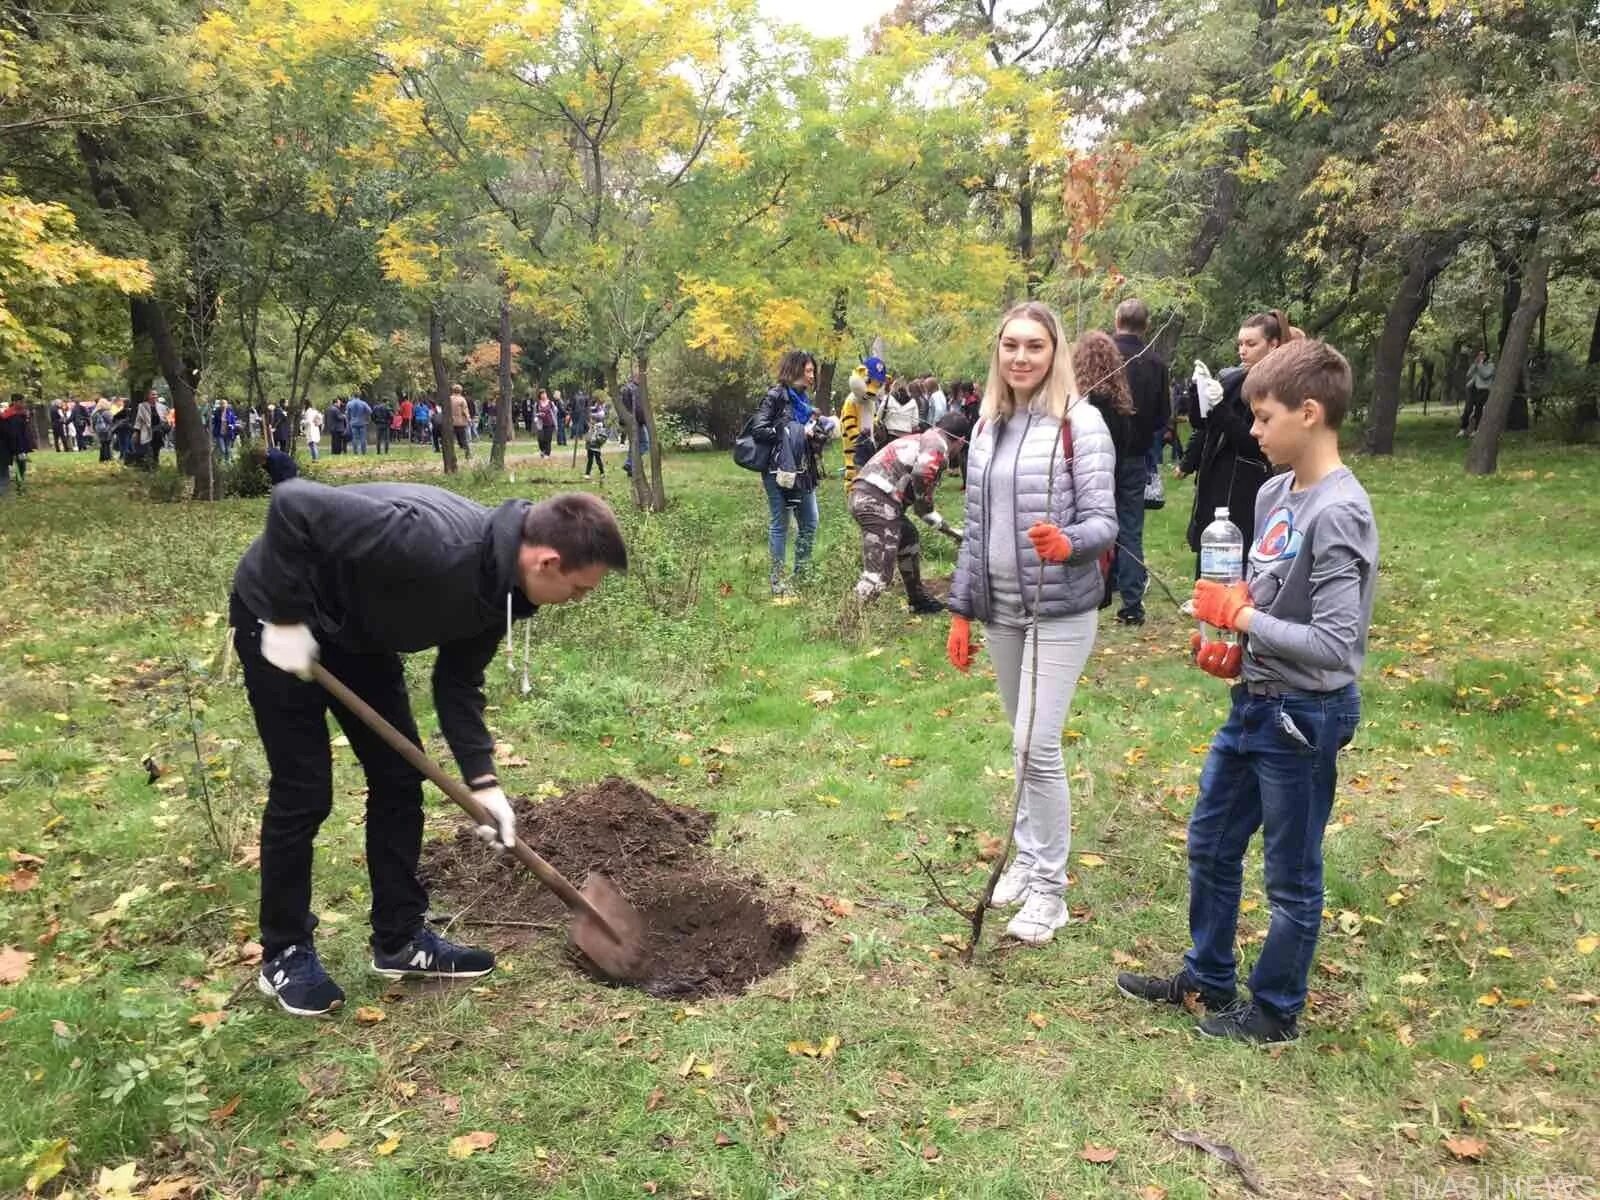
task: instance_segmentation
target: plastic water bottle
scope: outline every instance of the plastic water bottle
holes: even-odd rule
[[[1217,507],[1214,513],[1214,520],[1203,530],[1200,541],[1200,577],[1229,587],[1244,578],[1244,538],[1240,529],[1231,521],[1228,507]],[[1202,621],[1199,626],[1203,640],[1231,644],[1239,641],[1236,631],[1219,629]]]

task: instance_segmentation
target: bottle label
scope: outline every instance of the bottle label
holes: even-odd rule
[[[1221,545],[1217,546],[1202,546],[1200,553],[1201,576],[1210,579],[1226,579],[1231,581],[1243,578],[1243,547],[1236,545]]]

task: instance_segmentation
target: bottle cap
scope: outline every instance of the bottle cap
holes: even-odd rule
[[[1225,520],[1230,519],[1230,509],[1226,506],[1218,506],[1214,512],[1214,518],[1220,520]]]

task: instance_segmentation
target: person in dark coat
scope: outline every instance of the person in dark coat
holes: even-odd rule
[[[1272,471],[1252,433],[1253,414],[1241,395],[1247,371],[1283,342],[1303,336],[1278,309],[1249,316],[1238,330],[1237,349],[1241,366],[1222,370],[1214,380],[1201,362],[1197,364],[1190,397],[1193,434],[1174,477],[1195,476],[1195,498],[1187,533],[1188,543],[1196,555],[1196,575],[1198,579],[1200,536],[1218,508],[1227,507],[1231,520],[1249,540],[1255,525],[1255,496]]]
[[[793,580],[802,583],[808,578],[819,514],[815,492],[823,473],[817,455],[838,427],[835,419],[818,415],[809,400],[809,389],[815,385],[816,365],[814,357],[804,350],[789,350],[780,361],[777,381],[762,399],[750,430],[754,439],[771,450],[769,466],[762,474],[769,510],[770,590],[775,598],[789,594],[790,586],[784,579],[790,511],[794,513],[796,528]],[[647,446],[642,425],[641,441]]]
[[[1117,620],[1123,624],[1137,626],[1145,622],[1143,599],[1148,580],[1144,562],[1143,532],[1145,517],[1144,491],[1152,473],[1158,469],[1160,448],[1170,417],[1169,368],[1145,341],[1149,320],[1149,308],[1143,300],[1135,297],[1121,301],[1116,311],[1115,345],[1122,358],[1132,406],[1130,420],[1131,444],[1126,451],[1119,447],[1116,474],[1116,497],[1119,531],[1112,583],[1121,600]]]
[[[29,456],[34,447],[34,436],[30,418],[23,394],[13,393],[9,404],[0,414],[0,498],[4,497],[10,487],[13,470],[15,470],[17,491],[20,496],[23,487]]]

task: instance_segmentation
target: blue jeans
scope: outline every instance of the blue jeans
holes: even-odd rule
[[[308,440],[307,445],[312,462],[318,461],[318,456],[319,442]]]
[[[353,453],[365,455],[367,449],[367,424],[352,424],[350,428],[350,434]]]
[[[815,490],[800,492],[780,489],[772,472],[764,472],[762,477],[769,507],[769,549],[771,565],[770,576],[772,582],[777,583],[781,578],[787,551],[789,512],[794,510],[797,528],[795,544],[794,572],[797,577],[803,575],[809,566],[819,514]]]
[[[231,462],[231,452],[232,440],[220,435],[214,435],[213,441],[217,456],[225,463]]]
[[[1115,474],[1115,504],[1118,529],[1118,552],[1114,560],[1113,584],[1121,599],[1121,610],[1132,615],[1142,615],[1147,573],[1144,564],[1143,531],[1145,518],[1144,493],[1148,475],[1144,458],[1129,458],[1117,463]]]
[[[1321,924],[1324,899],[1322,839],[1335,794],[1337,753],[1352,739],[1360,718],[1360,693],[1353,683],[1334,693],[1293,692],[1277,697],[1251,695],[1243,684],[1233,687],[1229,716],[1214,738],[1201,776],[1199,796],[1188,826],[1191,948],[1185,956],[1186,967],[1205,987],[1231,993],[1236,987],[1235,940],[1246,848],[1258,827],[1264,836],[1265,884],[1270,910],[1268,933],[1248,982],[1254,1001],[1281,1019],[1294,1016],[1304,1007],[1310,968]]]

